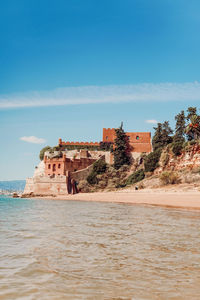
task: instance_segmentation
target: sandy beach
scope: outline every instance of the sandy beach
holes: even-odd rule
[[[144,205],[159,206],[170,207],[175,208],[196,209],[200,209],[200,192],[197,190],[191,190],[183,191],[175,189],[170,190],[166,189],[155,189],[136,190],[138,191],[132,189],[128,190],[124,190],[108,192],[83,193],[71,195],[52,197],[38,197],[41,199],[64,200],[71,201],[69,200],[85,201],[108,202],[130,204]]]

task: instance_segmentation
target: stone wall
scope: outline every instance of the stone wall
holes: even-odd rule
[[[71,178],[75,179],[78,183],[81,180],[86,180],[86,179],[92,170],[93,169],[93,165],[91,165],[86,168],[82,170],[70,173],[71,174]],[[100,160],[104,160],[105,162],[105,156],[101,156],[99,159]]]
[[[93,169],[93,165],[90,166],[82,170],[74,172],[71,173],[71,178],[75,179],[78,183],[81,180],[86,180],[86,179],[92,170]]]
[[[52,178],[48,176],[36,176],[38,177],[28,178],[27,177],[26,184],[24,191],[24,194],[31,194],[44,196],[53,195],[64,195],[68,193],[67,188],[67,177],[65,176],[56,176]]]

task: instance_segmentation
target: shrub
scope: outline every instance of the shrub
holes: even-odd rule
[[[181,151],[183,148],[183,142],[179,141],[180,142],[176,142],[172,143],[172,152],[173,152],[175,156],[177,156],[181,155]]]
[[[192,140],[188,143],[191,145],[195,145],[196,144],[196,140]]]
[[[93,168],[91,172],[88,176],[87,178],[87,182],[92,185],[97,184],[98,184],[99,181],[98,176],[100,174],[106,173],[105,172],[107,168],[107,165],[105,161],[101,159],[97,161],[93,164]]]
[[[176,184],[180,183],[180,178],[178,174],[174,172],[170,172],[167,171],[163,172],[160,176],[160,181],[163,182],[161,183],[165,185],[172,184]]]
[[[100,150],[105,151],[111,151],[112,153],[113,149],[113,143],[111,142],[105,142],[101,141],[100,144]]]
[[[195,167],[197,168],[194,168],[191,170],[192,174],[200,174],[200,168],[199,167]]]
[[[93,166],[93,170],[96,174],[100,174],[105,173],[106,169],[107,169],[107,165],[105,161],[101,159],[97,161],[96,161]]]
[[[90,174],[89,174],[87,178],[87,182],[92,185],[97,184],[98,183],[97,174],[93,169]]]
[[[128,165],[123,165],[119,170],[120,174],[121,173],[127,172],[130,168],[130,166]]]
[[[47,147],[42,148],[40,152],[39,157],[41,161],[44,159],[44,154],[46,151],[50,151],[53,149],[49,146],[45,146]]]
[[[145,176],[144,171],[145,170],[141,169],[137,171],[132,174],[127,178],[126,185],[130,185],[138,182],[144,179]]]
[[[105,180],[100,180],[98,183],[98,187],[101,188],[105,188],[107,185],[107,181]]]
[[[81,180],[78,184],[78,185],[79,192],[89,192],[90,190],[90,188],[88,182],[85,180]]]
[[[124,183],[118,182],[120,183],[116,183],[115,186],[117,188],[122,188],[126,187],[126,184]]]
[[[162,152],[160,159],[160,160],[162,164],[162,166],[166,166],[169,161],[169,154],[166,152]]]
[[[187,147],[189,144],[188,140],[187,142],[186,140],[183,144],[183,149]]]
[[[144,163],[145,172],[152,172],[158,167],[158,163],[161,155],[161,151],[163,150],[159,149],[158,149],[146,156]]]
[[[141,183],[138,185],[138,189],[144,189],[145,187],[143,183]]]

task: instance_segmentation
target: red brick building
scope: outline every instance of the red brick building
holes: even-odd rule
[[[66,176],[68,172],[73,172],[81,170],[86,168],[95,162],[97,160],[90,157],[88,157],[88,151],[84,150],[80,150],[80,157],[78,158],[68,158],[64,152],[63,156],[59,158],[60,157],[49,157],[46,155],[44,156],[45,170],[45,175],[48,176],[60,175],[64,175]]]
[[[131,147],[131,151],[134,152],[140,153],[144,152],[148,153],[152,151],[151,138],[151,133],[149,132],[127,132],[126,134],[129,138],[129,142]],[[115,129],[113,128],[107,128],[109,129],[103,128],[103,142],[114,142],[116,136],[115,135]]]

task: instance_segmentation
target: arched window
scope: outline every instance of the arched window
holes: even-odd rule
[[[51,167],[51,164],[48,164],[48,169],[52,168]]]
[[[136,140],[139,140],[139,136],[136,136]]]

